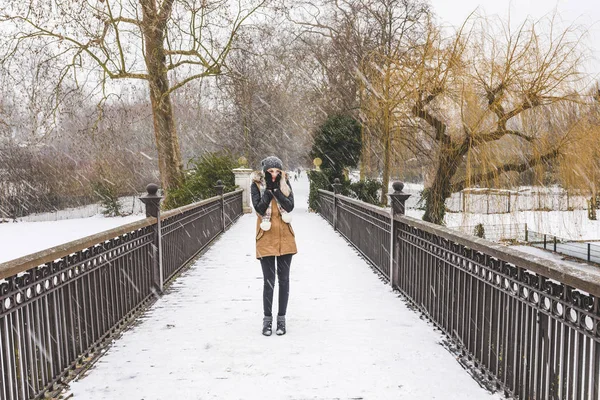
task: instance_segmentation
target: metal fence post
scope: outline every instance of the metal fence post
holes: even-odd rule
[[[590,262],[591,260],[591,243],[587,243],[587,261]]]
[[[333,183],[332,186],[334,191],[333,212],[333,223],[334,231],[337,231],[337,196],[341,191],[342,184],[340,182],[339,178],[335,178]]]
[[[225,217],[224,196],[224,186],[222,182],[222,180],[218,180],[216,184],[214,187],[217,193],[217,195],[221,197],[221,214],[222,230],[224,233],[226,227],[225,222]]]
[[[530,241],[528,239],[528,226],[526,222],[525,225],[525,242],[526,242]]]
[[[156,291],[160,294],[163,292],[164,279],[162,257],[162,239],[161,228],[160,203],[163,197],[158,195],[157,194],[159,187],[155,184],[149,184],[146,188],[147,194],[139,198],[145,206],[146,212],[146,217],[152,217],[157,218],[157,222],[154,226],[154,238],[152,246],[153,270],[153,280]]]
[[[389,194],[391,206],[390,225],[390,285],[394,288],[394,281],[396,277],[394,260],[399,258],[399,252],[396,248],[400,244],[396,241],[395,232],[395,228],[394,219],[396,215],[405,215],[405,202],[411,195],[402,192],[404,185],[402,182],[395,181],[392,185],[394,192]]]

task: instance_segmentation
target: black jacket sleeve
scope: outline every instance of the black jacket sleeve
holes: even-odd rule
[[[290,194],[287,198],[279,189],[279,188],[273,190],[273,193],[281,207],[287,212],[291,212],[294,208],[294,200],[293,191],[289,181],[285,180],[290,189]]]
[[[256,211],[261,215],[264,215],[272,199],[273,195],[271,191],[265,191],[262,197],[257,184],[253,182],[251,185],[251,194],[253,206]]]

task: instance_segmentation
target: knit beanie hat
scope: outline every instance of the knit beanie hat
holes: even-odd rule
[[[278,158],[274,156],[269,156],[261,161],[262,170],[266,173],[267,170],[271,168],[276,168],[280,170],[283,170],[283,165],[282,161]]]

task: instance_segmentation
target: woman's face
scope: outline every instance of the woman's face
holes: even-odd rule
[[[271,176],[272,181],[275,181],[277,176],[277,175],[281,173],[281,170],[280,170],[276,168],[269,168],[267,171]]]

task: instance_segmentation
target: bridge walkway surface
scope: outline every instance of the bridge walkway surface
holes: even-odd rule
[[[299,252],[292,261],[286,335],[266,337],[261,334],[262,312],[262,274],[259,262],[255,257],[255,214],[246,214],[227,231],[187,270],[168,288],[164,296],[145,312],[137,323],[116,340],[86,373],[71,382],[65,397],[77,400],[291,399],[371,399],[375,400],[420,399],[501,399],[500,394],[491,394],[480,386],[442,344],[443,337],[433,326],[407,307],[406,303],[320,215],[307,212],[308,182],[303,178],[293,183],[296,201],[292,224],[294,228]]]

